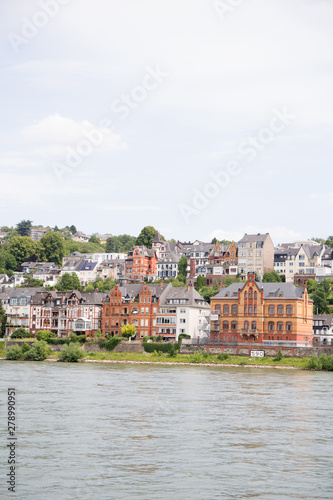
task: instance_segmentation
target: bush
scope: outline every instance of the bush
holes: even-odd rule
[[[25,359],[30,360],[41,361],[47,358],[50,353],[51,353],[51,349],[45,341],[38,341],[36,342],[35,342],[32,348],[25,353],[24,358]]]
[[[50,331],[46,330],[42,330],[37,332],[36,337],[38,341],[48,341],[48,339],[57,337],[56,336],[56,335]]]
[[[70,343],[70,344],[64,347],[60,352],[60,360],[66,362],[76,362],[80,359],[86,356],[85,351],[81,348],[79,343]]]
[[[101,348],[105,348],[110,351],[112,351],[118,344],[122,339],[116,335],[109,340],[104,340],[99,342],[99,347]]]
[[[191,355],[189,361],[192,363],[202,363],[204,359],[204,358],[201,351],[200,351],[195,354]]]
[[[223,361],[229,359],[229,354],[227,353],[222,353],[218,355],[217,358],[218,360]]]
[[[24,327],[20,327],[16,329],[12,332],[11,339],[15,339],[30,338],[31,336],[32,335],[23,328]]]
[[[283,357],[283,355],[281,350],[280,347],[277,355],[277,356],[273,358],[273,361],[281,361]]]
[[[175,344],[171,343],[148,343],[144,342],[143,344],[145,352],[152,353],[156,350],[157,351],[159,350],[165,353],[168,353],[174,349]]]
[[[324,352],[319,358],[319,362],[321,365],[321,369],[324,370],[328,370],[328,359],[326,354]]]
[[[77,337],[77,341],[82,344],[86,342],[86,336],[84,335],[78,335]]]
[[[17,360],[23,358],[23,353],[22,348],[17,345],[13,345],[13,346],[8,347],[5,352],[6,354],[6,359],[11,360]]]
[[[64,338],[54,337],[56,338],[50,337],[52,338],[47,339],[47,343],[49,344],[56,345],[61,344],[59,345],[68,344],[72,341],[68,338]]]
[[[175,357],[178,353],[178,351],[175,345],[173,343],[172,346],[170,350],[169,351],[168,356],[171,357]]]
[[[72,342],[76,342],[77,340],[77,335],[73,332],[69,332],[69,338]]]
[[[31,346],[29,344],[25,343],[24,343],[21,349],[22,349],[22,352],[23,354],[31,349]]]
[[[317,355],[315,353],[309,360],[308,365],[308,369],[317,370],[321,370],[322,366]]]

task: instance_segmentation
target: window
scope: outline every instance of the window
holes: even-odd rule
[[[221,305],[217,304],[215,307],[215,314],[216,314],[220,315],[221,313]]]
[[[245,291],[245,298],[247,298],[247,291]]]
[[[283,324],[282,322],[278,322],[277,325],[277,330],[278,332],[282,332],[283,330]]]
[[[287,313],[287,315],[291,315],[293,312],[293,307],[291,305],[287,305],[286,311]]]
[[[245,305],[244,308],[244,313],[247,314],[247,305]]]
[[[257,305],[255,305],[254,308],[254,314],[257,314]]]
[[[291,322],[287,322],[286,325],[286,330],[287,332],[291,332],[292,330],[292,324]]]
[[[223,314],[229,314],[229,305],[224,305],[223,308]]]
[[[255,291],[254,293],[254,297],[256,300],[257,296],[257,291]]]
[[[251,305],[249,305],[249,314],[253,314],[253,306]]]
[[[249,294],[249,298],[253,298],[253,293],[252,289],[250,289]]]
[[[257,326],[256,328],[256,321],[252,321],[251,325],[251,329],[254,330],[256,330]]]
[[[273,315],[275,312],[275,306],[273,305],[269,305],[269,311],[268,311],[270,315]]]
[[[283,313],[283,305],[278,305],[277,311],[279,315],[282,315]]]
[[[237,315],[238,311],[238,306],[236,305],[232,305],[232,313],[233,315]]]
[[[268,329],[270,332],[274,332],[274,322],[270,321],[268,324]]]
[[[229,323],[228,321],[224,321],[223,324],[223,329],[224,331],[228,331],[229,327]]]
[[[180,321],[180,323],[185,323],[186,321],[186,319],[185,318],[181,318]]]
[[[244,329],[247,330],[249,329],[249,323],[250,322],[246,321],[244,323]]]
[[[232,321],[231,325],[231,329],[233,330],[237,330],[237,322],[236,321]]]

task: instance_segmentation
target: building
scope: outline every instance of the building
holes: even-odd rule
[[[43,291],[36,293],[32,299],[31,304],[29,325],[30,331],[34,336],[40,330],[48,330],[53,332],[59,337],[68,337],[70,332],[82,335],[93,336],[97,330],[101,330],[102,326],[102,319],[103,301],[106,297],[106,293],[96,292],[80,292],[74,290],[66,292],[50,291],[49,292]]]
[[[177,278],[178,274],[178,263],[180,259],[180,255],[175,252],[168,252],[165,257],[158,258],[157,267],[157,275],[158,279]]]
[[[168,288],[161,298],[160,303],[160,309],[157,315],[156,320],[158,335],[161,335],[165,341],[177,341],[180,334],[190,335],[193,340],[198,340],[209,336],[210,328],[210,309],[209,305],[195,289],[192,285],[185,287],[174,287]]]
[[[96,238],[99,239],[101,244],[106,244],[107,240],[110,238],[112,238],[112,235],[108,234],[96,234]]]
[[[50,231],[50,228],[38,227],[32,227],[30,230],[29,236],[35,241],[39,241],[46,233]]]
[[[333,346],[333,315],[326,315],[320,314],[313,316],[313,346],[323,346],[328,345]]]
[[[287,247],[286,244],[276,249],[274,253],[274,270],[280,274],[285,276],[285,281],[289,283],[296,282],[295,277],[299,275],[301,279],[303,274],[310,277],[307,279],[315,279],[317,273],[317,269],[322,268],[322,258],[325,254],[326,246],[322,244],[318,245],[313,243],[305,245],[295,243],[293,246]]]
[[[153,281],[157,276],[157,256],[155,250],[146,248],[145,246],[134,246],[129,252],[125,261],[125,273],[123,282],[132,283],[143,283],[147,279]]]
[[[312,331],[313,303],[308,297],[307,288],[299,288],[289,283],[265,283],[255,282],[255,273],[248,273],[246,283],[235,283],[224,289],[211,299],[211,340],[225,343],[236,344],[254,342],[260,344],[270,344],[278,341],[291,346],[312,344]]]
[[[138,338],[142,339],[147,336],[156,336],[158,331],[156,321],[161,298],[172,286],[171,284],[130,284],[122,286],[116,286],[105,299],[103,305],[103,320],[102,331],[104,335],[121,335],[121,326],[132,325],[136,326]]]
[[[86,243],[89,242],[89,236],[85,234],[84,233],[79,231],[80,232],[75,233],[72,238],[73,241],[78,242]]]
[[[6,335],[10,335],[16,328],[21,327],[25,328],[28,332],[29,328],[29,320],[31,312],[31,304],[33,299],[38,292],[45,292],[45,288],[33,288],[25,287],[23,288],[6,288],[0,295],[0,300],[1,300],[7,316]]]
[[[251,235],[245,234],[243,238],[238,243],[238,259],[239,273],[246,279],[247,274],[250,272],[258,273],[257,274],[261,280],[264,273],[274,270],[274,246],[269,233],[263,234],[259,233],[255,235]]]
[[[229,245],[220,244],[217,240],[215,245],[209,255],[209,262],[206,267],[207,270],[206,275],[206,282],[207,286],[214,286],[215,283],[221,284],[224,277],[227,276],[232,276],[236,277],[238,273],[238,265],[237,248],[234,242]]]

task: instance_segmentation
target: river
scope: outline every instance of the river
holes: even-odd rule
[[[264,369],[102,364],[75,364],[1,361],[0,365],[1,403],[1,474],[0,497],[26,500],[71,499],[169,500],[220,499],[310,499],[333,499],[333,373]],[[7,387],[16,387],[16,493],[7,490],[6,475],[9,471],[7,440]]]

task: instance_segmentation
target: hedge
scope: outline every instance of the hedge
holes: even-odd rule
[[[152,343],[144,342],[143,344],[145,352],[152,353],[155,351],[160,351],[166,353],[172,352],[175,347],[177,347],[177,345],[173,343]]]
[[[99,342],[99,347],[101,348],[105,348],[110,351],[112,351],[118,344],[122,339],[116,335],[109,340],[104,340]]]
[[[47,343],[50,344],[69,344],[71,341],[71,339],[67,338],[49,338],[48,340],[47,338]]]

